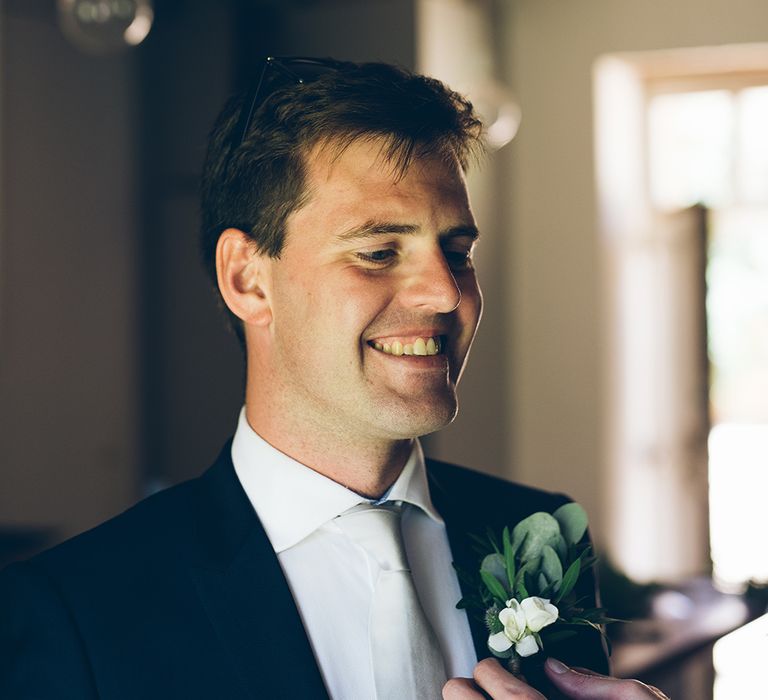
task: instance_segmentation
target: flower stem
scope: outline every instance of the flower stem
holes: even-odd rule
[[[522,676],[521,658],[516,654],[507,660],[506,666],[508,671],[516,677],[521,678]]]

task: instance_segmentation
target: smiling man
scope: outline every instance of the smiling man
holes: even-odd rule
[[[495,697],[542,697],[486,661],[488,629],[455,605],[465,593],[451,564],[472,571],[479,563],[468,536],[513,524],[535,511],[553,511],[567,499],[424,458],[417,438],[449,424],[458,410],[456,390],[481,315],[482,299],[472,259],[478,235],[463,175],[480,146],[481,126],[468,102],[438,82],[386,65],[269,58],[252,92],[231,99],[212,131],[202,184],[203,256],[247,357],[245,404],[233,439],[203,476],[152,497],[105,524],[0,575],[0,695],[4,698],[131,698],[329,698],[333,699],[479,697],[481,688]],[[608,667],[598,634],[550,649],[565,661],[603,671]],[[594,581],[583,575],[581,594],[594,602]]]

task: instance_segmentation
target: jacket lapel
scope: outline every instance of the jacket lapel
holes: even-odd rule
[[[212,468],[201,477],[196,560],[190,572],[203,606],[223,645],[233,660],[248,694],[254,698],[270,697],[291,699],[328,697],[308,639],[287,582],[268,538],[234,472],[228,443]]]

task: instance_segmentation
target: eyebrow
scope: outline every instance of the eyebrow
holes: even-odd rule
[[[415,225],[369,220],[360,226],[356,226],[338,234],[337,238],[342,241],[366,239],[382,235],[394,234],[407,235],[416,233],[420,228]],[[440,233],[440,238],[447,238],[465,236],[477,241],[480,233],[475,225],[461,225],[452,227]]]

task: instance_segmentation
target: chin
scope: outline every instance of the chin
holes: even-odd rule
[[[438,402],[431,402],[427,405],[401,407],[397,410],[379,413],[379,425],[386,430],[396,439],[410,439],[420,437],[437,431],[449,425],[456,417],[458,410],[457,400],[453,397],[449,400],[444,399]]]

